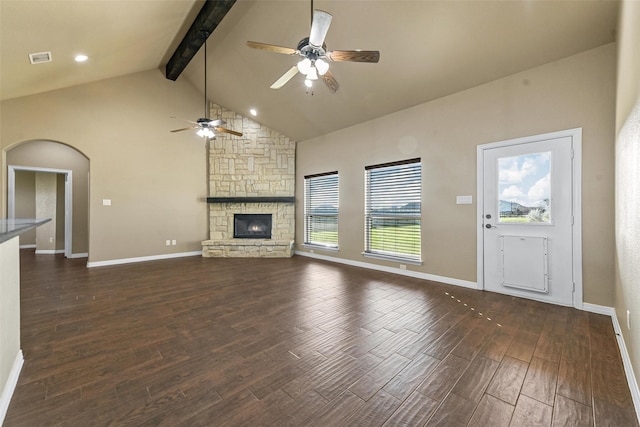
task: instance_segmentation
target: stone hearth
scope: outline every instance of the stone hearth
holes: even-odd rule
[[[252,120],[210,103],[210,117],[220,117],[227,122],[226,127],[243,132],[242,138],[220,133],[215,140],[210,141],[209,156],[209,240],[203,241],[203,257],[289,257],[293,255],[295,232],[295,205],[293,201],[295,189],[295,142],[287,137],[267,128]],[[234,226],[234,214],[272,214],[271,239],[233,238]]]

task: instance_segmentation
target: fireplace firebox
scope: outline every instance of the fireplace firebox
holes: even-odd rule
[[[265,239],[271,239],[272,221],[272,214],[234,214],[234,238]]]

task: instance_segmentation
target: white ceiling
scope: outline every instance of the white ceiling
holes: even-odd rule
[[[294,57],[246,48],[245,41],[250,40],[296,48],[299,40],[308,35],[310,23],[310,0],[238,0],[208,40],[208,98],[241,114],[248,115],[249,108],[256,108],[259,114],[256,120],[299,141],[304,140],[422,103],[614,41],[619,5],[617,1],[583,0],[509,0],[493,1],[471,0],[316,0],[313,7],[332,13],[333,20],[326,39],[328,49],[380,50],[380,63],[331,63],[332,73],[341,85],[338,93],[333,94],[320,82],[307,94],[300,74],[281,89],[273,90],[268,87],[298,60]],[[200,9],[202,1],[184,0],[18,0],[0,0],[0,97],[4,100],[164,66]],[[180,77],[204,91],[202,48]],[[30,66],[28,53],[51,51],[54,62]],[[88,63],[76,64],[71,57],[80,52],[90,55]]]

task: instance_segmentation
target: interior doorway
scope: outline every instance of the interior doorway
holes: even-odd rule
[[[49,234],[56,234],[56,227],[61,221],[63,225],[64,245],[63,250],[65,257],[72,258],[73,226],[73,214],[72,210],[73,204],[73,175],[71,170],[8,165],[8,219],[16,219],[17,200],[20,191],[16,177],[17,173],[24,172],[32,172],[35,176],[34,181],[44,183],[34,186],[33,193],[36,209],[34,217],[50,217],[54,220],[50,224],[54,230]],[[36,253],[57,253],[56,238],[48,237],[51,241],[39,243],[47,249],[36,248]],[[57,177],[63,182],[63,201],[57,196]],[[38,216],[38,211],[44,212]],[[62,219],[58,214],[62,212]]]
[[[565,131],[510,140],[478,146],[478,284],[486,290],[568,306],[582,307],[580,180],[581,129]]]
[[[55,199],[63,200],[67,207],[55,212],[61,223],[65,224],[64,229],[67,239],[63,239],[63,230],[60,226],[59,242],[65,241],[65,245],[59,245],[58,251],[64,249],[65,255],[70,258],[86,258],[89,254],[89,206],[90,160],[84,153],[72,146],[64,143],[50,140],[30,140],[15,144],[6,150],[7,206],[6,216],[24,217],[25,213],[19,209],[16,213],[16,203],[24,203],[24,198],[19,196],[24,193],[19,193],[16,200],[16,175],[19,175],[18,180],[23,179],[25,175],[40,174],[46,182],[52,176],[56,177],[57,190],[63,194]],[[42,227],[38,227],[36,233],[42,235]],[[48,244],[51,235],[45,239]],[[53,186],[50,181],[45,186]],[[54,213],[48,212],[47,218]],[[35,178],[30,178],[33,183]],[[64,186],[67,190],[63,191]]]

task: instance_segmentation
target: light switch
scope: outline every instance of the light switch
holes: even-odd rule
[[[468,196],[456,196],[456,204],[472,204],[472,196],[470,195],[466,195]]]
[[[111,199],[103,199],[102,202],[103,206],[111,206]]]

